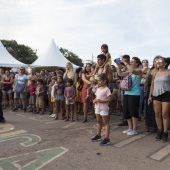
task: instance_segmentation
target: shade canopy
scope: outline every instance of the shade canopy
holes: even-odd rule
[[[24,66],[22,67],[28,66],[28,65],[21,62],[14,58],[6,49],[3,45],[1,41],[0,42],[0,67],[19,67]]]
[[[60,51],[58,47],[56,45],[54,41],[53,39],[50,45],[45,52],[41,55],[39,55],[38,59],[33,63],[30,65],[33,67],[46,67],[55,66],[62,67],[66,67],[66,63],[69,62]],[[73,64],[73,67],[75,68],[79,67]]]

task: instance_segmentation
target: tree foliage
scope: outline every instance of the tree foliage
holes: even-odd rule
[[[78,55],[77,55],[72,52],[71,52],[67,49],[61,47],[60,50],[60,51],[64,56],[64,57],[70,61],[72,63],[78,66],[83,67],[82,59],[80,59]]]
[[[2,43],[7,50],[13,57],[22,62],[26,64],[32,64],[37,58],[36,51],[32,50],[29,46],[22,45],[17,43],[17,41],[13,40],[1,40]]]

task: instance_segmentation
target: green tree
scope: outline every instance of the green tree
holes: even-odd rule
[[[71,52],[67,49],[61,47],[60,50],[60,51],[64,56],[64,57],[70,61],[72,63],[78,66],[83,67],[82,59],[80,58],[79,57],[79,56],[75,54],[72,52]]]
[[[37,58],[36,51],[32,50],[29,46],[22,45],[17,43],[17,41],[13,40],[1,40],[2,43],[7,50],[13,57],[22,62],[26,64],[32,64]]]

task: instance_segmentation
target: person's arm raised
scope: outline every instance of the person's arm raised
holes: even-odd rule
[[[127,76],[129,74],[128,70],[127,72],[122,72],[121,67],[121,63],[116,63],[117,67],[117,70],[118,76],[123,77]]]

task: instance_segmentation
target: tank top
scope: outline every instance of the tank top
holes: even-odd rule
[[[159,77],[155,75],[154,82],[153,96],[157,96],[161,95],[166,92],[169,91],[170,91],[170,83],[169,74],[167,73],[169,73],[167,70],[166,74],[160,77]]]
[[[12,84],[4,84],[4,90],[7,91],[12,90]],[[11,80],[11,79],[10,77],[7,81],[4,77],[4,82],[5,82],[9,83]]]
[[[67,98],[70,98],[74,96],[75,92],[75,90],[73,86],[71,89],[67,87],[65,89],[65,94]]]

